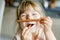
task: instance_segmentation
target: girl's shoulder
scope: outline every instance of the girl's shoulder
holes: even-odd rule
[[[14,40],[20,40],[20,38],[21,38],[19,34],[16,34],[13,39]]]

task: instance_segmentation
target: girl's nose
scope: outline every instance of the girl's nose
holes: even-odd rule
[[[31,19],[34,18],[30,15],[27,15],[26,18],[27,19]]]
[[[29,19],[29,15],[26,15],[26,19]]]

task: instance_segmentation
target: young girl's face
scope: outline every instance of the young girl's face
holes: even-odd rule
[[[29,20],[34,19],[40,19],[41,18],[40,14],[31,7],[31,8],[26,10],[25,12],[21,14],[20,19],[20,20],[24,20],[31,19]],[[36,23],[35,21],[33,22],[21,22],[20,24],[23,30],[26,26],[27,28],[30,24],[32,26],[30,27],[35,26],[36,26],[37,21]]]

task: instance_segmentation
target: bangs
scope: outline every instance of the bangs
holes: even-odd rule
[[[27,2],[21,2],[23,3],[19,6],[21,6],[20,9],[20,13],[22,13],[26,11],[27,10],[32,9],[29,7],[33,7],[31,8],[35,7],[35,4],[34,3],[30,1],[25,1]]]

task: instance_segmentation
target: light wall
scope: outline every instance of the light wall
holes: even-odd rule
[[[0,0],[0,35],[1,33],[2,23],[4,11],[5,4],[4,0]]]

